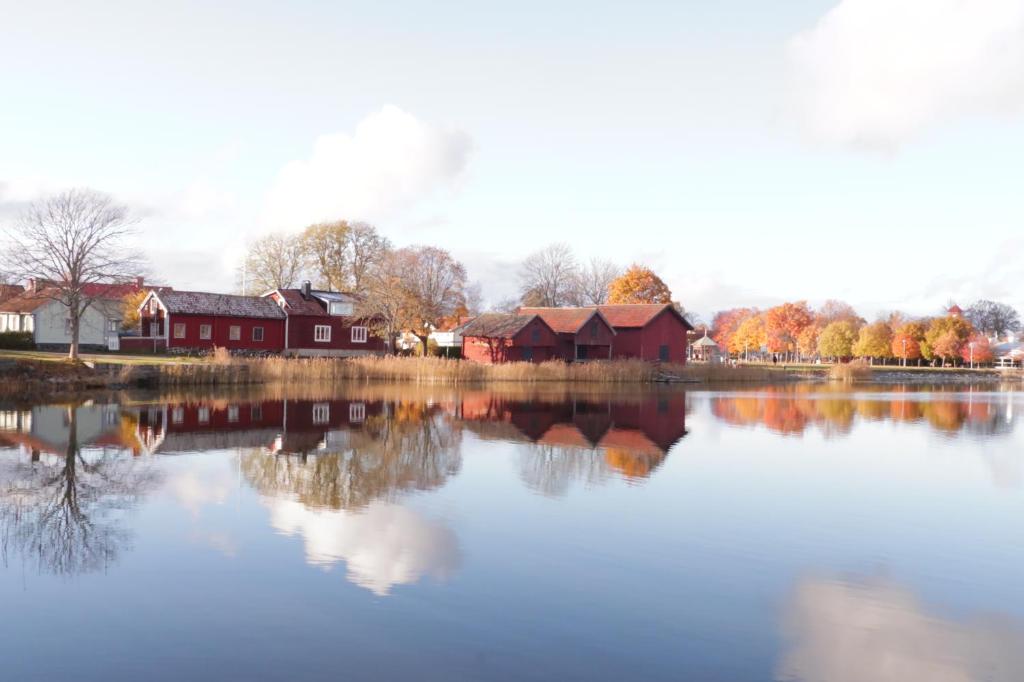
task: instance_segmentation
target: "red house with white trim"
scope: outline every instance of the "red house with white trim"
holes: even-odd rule
[[[687,355],[687,332],[694,328],[672,304],[621,304],[596,306],[616,331],[612,345],[612,358],[628,358],[685,364]]]
[[[139,307],[143,341],[153,341],[156,350],[156,341],[162,339],[165,349],[210,349],[216,346],[236,350],[279,352],[284,348],[286,314],[280,307],[270,299],[261,297],[185,291],[151,291]]]
[[[265,299],[275,302],[286,315],[283,353],[287,355],[307,357],[323,356],[346,357],[383,354],[388,348],[383,337],[373,333],[368,321],[355,316],[356,297],[350,294],[312,289],[306,281],[301,289],[278,289],[265,294]]]
[[[475,318],[462,329],[462,355],[464,359],[487,364],[521,361],[538,363],[559,357],[559,337],[540,316],[497,313],[486,313]]]

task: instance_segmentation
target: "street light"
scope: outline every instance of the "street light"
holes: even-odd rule
[[[906,367],[907,353],[906,351],[907,339],[905,338],[902,339],[903,355],[903,366]]]
[[[974,369],[974,353],[975,341],[974,343],[973,341],[969,343],[970,353],[970,360],[971,368]]]

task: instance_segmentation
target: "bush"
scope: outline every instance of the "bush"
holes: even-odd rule
[[[23,331],[9,331],[5,332],[0,332],[0,349],[15,350],[35,350],[35,345],[32,332]]]
[[[853,383],[859,381],[863,381],[871,377],[872,373],[870,367],[866,361],[862,360],[857,360],[844,364],[837,364],[832,366],[829,371],[829,379],[835,381],[841,381],[845,383]]]

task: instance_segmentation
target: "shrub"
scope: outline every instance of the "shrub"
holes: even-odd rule
[[[871,370],[867,362],[863,360],[858,360],[843,364],[837,364],[832,366],[829,371],[829,379],[835,381],[841,381],[845,383],[852,383],[865,380],[871,376]]]
[[[32,332],[23,331],[9,331],[5,332],[0,332],[0,349],[15,350],[35,350],[35,345]]]

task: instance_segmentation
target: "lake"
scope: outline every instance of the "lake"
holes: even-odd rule
[[[560,387],[463,390],[371,385],[328,391],[305,387],[207,395],[123,394],[57,405],[3,404],[0,416],[0,678],[11,680],[749,680],[950,682],[1024,679],[1024,399],[1014,390],[889,387],[854,389],[802,384],[739,390],[576,390]]]

